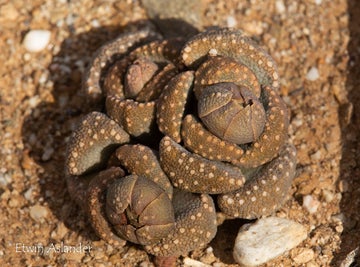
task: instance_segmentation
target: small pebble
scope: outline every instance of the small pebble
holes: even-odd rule
[[[38,96],[40,95],[36,95],[30,98],[29,99],[29,104],[30,108],[35,108],[41,101],[40,97]]]
[[[33,201],[34,200],[33,191],[33,187],[30,187],[24,194],[25,199],[29,201]]]
[[[30,53],[24,53],[23,57],[24,61],[26,61],[27,62],[31,60],[31,58],[32,58]]]
[[[74,14],[71,13],[70,15],[69,13],[65,20],[67,25],[70,26],[74,24],[75,17]]]
[[[284,13],[286,9],[283,1],[281,0],[277,0],[275,3],[276,11],[281,14],[282,13]]]
[[[264,29],[263,26],[263,22],[254,20],[255,21],[243,22],[242,23],[242,27],[244,30],[246,32],[251,35],[260,35],[262,34]]]
[[[247,224],[241,227],[236,239],[233,254],[235,261],[240,264],[246,266],[257,266],[266,262],[274,258],[295,247],[307,237],[307,232],[304,226],[288,219],[275,217],[269,217],[260,219],[253,224]]]
[[[207,254],[213,253],[213,248],[211,246],[207,248],[206,251]]]
[[[46,147],[41,158],[43,160],[41,161],[46,161],[50,160],[54,152],[54,149],[51,147]]]
[[[101,26],[98,20],[97,19],[93,19],[91,22],[91,25],[95,28],[97,28]]]
[[[314,198],[310,195],[307,195],[303,196],[303,207],[311,214],[312,214],[316,213],[318,208],[320,204],[320,202],[318,200]]]
[[[304,249],[300,249],[298,254],[297,255],[293,257],[294,262],[298,264],[299,265],[306,263],[312,260],[313,259],[315,254],[313,250],[308,248],[302,248]]]
[[[227,19],[227,27],[236,27],[237,23],[237,22],[236,18],[232,16],[228,16]]]
[[[58,224],[56,229],[51,233],[51,236],[52,238],[61,239],[68,233],[68,228],[64,225],[65,224],[61,222],[61,223]]]
[[[297,127],[299,127],[303,125],[303,119],[301,118],[295,117],[292,121],[293,124]]]
[[[322,156],[321,150],[318,150],[318,151],[310,155],[311,159],[314,161],[320,160]]]
[[[202,263],[202,262],[186,257],[183,262],[185,267],[210,267],[210,265]]]
[[[20,203],[19,200],[18,196],[16,195],[14,195],[9,201],[8,203],[9,207],[14,208],[18,207]]]
[[[36,221],[40,221],[40,222],[44,220],[44,218],[46,218],[49,212],[48,213],[48,208],[37,204],[31,207],[30,208],[30,217]]]
[[[4,186],[6,186],[12,182],[11,176],[7,173],[1,173],[0,171],[0,186],[6,187]]]
[[[334,193],[329,190],[325,189],[323,189],[322,194],[323,197],[327,203],[330,203],[334,198],[335,197]]]
[[[310,81],[316,81],[320,76],[319,77],[319,72],[317,68],[316,67],[312,67],[308,72],[306,76],[306,79]]]
[[[23,43],[27,51],[32,52],[37,52],[41,51],[46,48],[50,40],[51,34],[51,32],[46,30],[30,30],[25,36]]]
[[[149,267],[150,265],[148,262],[144,261],[140,263],[139,266],[140,267]]]
[[[338,224],[340,225],[335,226],[335,229],[337,233],[342,233],[344,229],[343,225],[342,224]]]
[[[38,82],[40,82],[38,83],[42,85],[46,83],[45,82],[48,80],[49,76],[48,78],[48,73],[44,72],[40,75],[39,80]]]

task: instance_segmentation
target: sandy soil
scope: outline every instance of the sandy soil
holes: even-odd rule
[[[148,18],[139,1],[91,1],[40,0],[28,1],[0,1],[0,159],[0,239],[0,264],[16,266],[73,266],[86,264],[92,266],[152,266],[152,258],[135,245],[129,245],[123,248],[112,247],[96,237],[83,213],[68,196],[64,179],[64,155],[69,136],[78,121],[92,107],[86,107],[79,91],[84,68],[97,47],[121,33],[125,26]],[[200,19],[203,26],[236,26],[251,35],[265,47],[278,63],[281,79],[281,93],[291,109],[291,137],[298,150],[298,169],[288,201],[276,215],[297,221],[309,228],[309,236],[303,243],[283,256],[270,262],[265,266],[338,266],[360,244],[360,172],[358,160],[360,117],[357,113],[360,102],[359,80],[360,40],[360,2],[356,0],[306,0],[292,1],[280,0],[216,1],[204,0],[205,7]],[[207,249],[192,252],[187,257],[215,266],[236,266],[231,256],[232,245],[237,231],[243,220],[233,220],[222,224],[216,237]],[[45,50],[37,53],[28,53],[22,44],[23,36],[31,29],[45,29],[51,31],[51,41]],[[61,244],[72,246],[91,246],[80,253],[68,253],[52,250],[48,253],[30,252],[31,248],[61,246]],[[310,205],[303,205],[304,197],[312,199]],[[184,258],[179,258],[179,265],[183,264]],[[353,261],[348,257],[348,265]]]

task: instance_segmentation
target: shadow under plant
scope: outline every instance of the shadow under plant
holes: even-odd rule
[[[360,53],[359,49],[360,45],[360,2],[356,0],[348,0],[349,26],[349,30],[350,38],[348,46],[348,53],[349,59],[346,86],[346,92],[348,95],[349,102],[340,103],[339,113],[340,123],[342,127],[342,144],[341,175],[339,183],[339,189],[343,192],[340,207],[344,225],[344,229],[341,238],[342,241],[341,246],[332,263],[334,266],[338,266],[341,262],[355,266],[359,266],[359,256],[357,256],[360,243],[360,197],[360,161],[357,155],[360,150],[359,135],[360,116],[359,115],[360,93],[360,71],[359,67],[360,63]],[[353,262],[354,255],[358,260]]]

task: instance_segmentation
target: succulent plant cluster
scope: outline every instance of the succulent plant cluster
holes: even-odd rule
[[[84,91],[91,102],[104,102],[103,112],[95,111],[85,116],[71,138],[68,148],[66,164],[68,188],[71,194],[79,204],[88,214],[93,227],[100,237],[111,243],[122,245],[127,241],[143,245],[147,252],[156,256],[166,257],[183,254],[209,243],[216,233],[216,208],[231,218],[237,217],[251,219],[271,214],[282,205],[295,173],[296,151],[288,141],[287,129],[289,118],[287,108],[278,93],[279,79],[275,62],[265,51],[238,30],[230,29],[218,29],[200,33],[189,40],[179,38],[165,39],[148,28],[121,35],[115,40],[100,48],[89,67],[84,79]],[[214,199],[218,205],[215,209]]]

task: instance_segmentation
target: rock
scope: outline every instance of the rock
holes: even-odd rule
[[[237,21],[235,17],[234,16],[230,16],[230,14],[226,19],[227,23],[227,27],[236,27],[237,23]]]
[[[51,32],[46,30],[30,30],[25,36],[23,43],[27,51],[32,52],[38,52],[46,48],[50,40]]]
[[[307,237],[307,232],[304,226],[288,219],[275,217],[260,218],[255,224],[247,224],[241,227],[236,239],[233,254],[235,261],[240,264],[246,266],[257,266],[266,262],[274,258],[295,247]]]
[[[34,188],[32,187],[30,187],[24,194],[25,199],[28,201],[32,201],[34,200],[34,196],[33,194]]]
[[[245,21],[241,23],[241,26],[245,33],[252,35],[260,35],[263,33],[264,29],[263,27],[264,25],[262,21],[254,20],[252,21]]]
[[[140,263],[139,266],[140,267],[149,267],[153,265],[150,265],[150,263],[146,261],[144,261]]]
[[[213,253],[213,248],[210,246],[204,251],[208,254]]]
[[[68,229],[64,224],[63,222],[62,222],[58,224],[56,229],[51,233],[51,236],[52,238],[61,239],[68,233]]]
[[[322,154],[321,150],[318,150],[318,151],[310,155],[311,160],[316,161],[320,160],[322,156]]]
[[[303,207],[311,214],[312,214],[316,213],[318,208],[320,204],[320,202],[316,199],[314,198],[310,195],[305,195],[303,198]]]
[[[8,203],[9,207],[14,208],[18,207],[20,203],[19,198],[19,196],[17,195],[13,195],[9,201]]]
[[[184,260],[184,266],[189,267],[210,267],[210,265],[202,263],[202,262],[186,257]]]
[[[5,187],[12,182],[12,178],[8,173],[4,173],[0,172],[0,186]]]
[[[40,222],[44,220],[44,218],[46,218],[49,212],[48,213],[48,208],[37,204],[31,207],[30,207],[29,211],[30,213],[30,217],[36,221],[40,221]]]
[[[322,192],[322,196],[327,203],[330,203],[332,200],[333,202],[333,200],[335,196],[335,194],[329,190],[325,189],[323,189]]]
[[[276,11],[281,14],[282,12],[283,14],[286,10],[285,4],[284,4],[283,0],[277,0],[275,3]]]
[[[300,248],[297,255],[293,257],[294,262],[298,265],[300,265],[309,262],[314,258],[315,254],[313,250],[309,248]]]
[[[319,77],[320,76],[319,73],[318,69],[315,67],[314,67],[310,68],[310,69],[306,75],[306,79],[310,81],[316,81]]]

